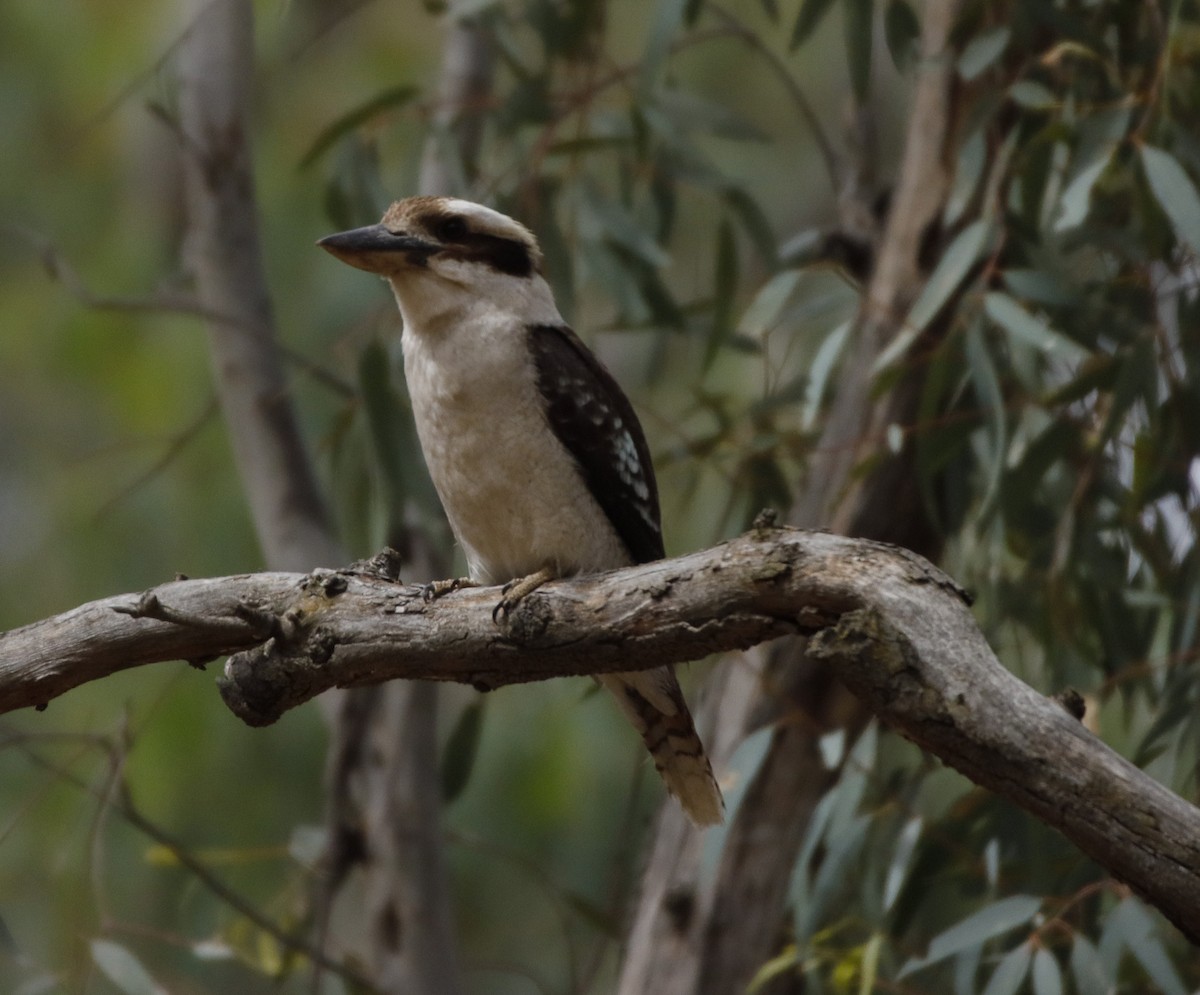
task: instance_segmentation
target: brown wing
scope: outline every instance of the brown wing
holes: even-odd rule
[[[591,492],[637,564],[664,558],[657,487],[647,442],[634,409],[614,378],[567,326],[538,325],[529,327],[529,342],[537,373],[537,385],[544,399],[547,421],[558,439],[577,462]]]

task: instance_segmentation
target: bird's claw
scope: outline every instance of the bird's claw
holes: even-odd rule
[[[479,586],[475,581],[468,577],[459,577],[429,582],[421,587],[421,595],[424,602],[429,603],[445,595],[461,589]]]
[[[529,575],[512,579],[501,588],[502,597],[493,610],[492,617],[495,624],[500,625],[526,596],[557,576],[556,572],[549,567],[545,567]]]

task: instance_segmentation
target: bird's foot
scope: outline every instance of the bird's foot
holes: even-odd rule
[[[435,600],[445,595],[461,589],[481,586],[469,577],[459,577],[429,582],[422,587],[421,592],[423,600],[427,603]]]
[[[520,601],[546,583],[559,575],[549,567],[544,567],[537,572],[511,580],[502,587],[502,598],[493,611],[493,621],[498,625],[516,608]]]

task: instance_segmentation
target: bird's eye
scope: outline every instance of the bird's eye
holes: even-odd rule
[[[465,221],[459,217],[451,217],[442,221],[438,227],[438,236],[445,241],[456,241],[461,239],[467,235],[467,226]]]

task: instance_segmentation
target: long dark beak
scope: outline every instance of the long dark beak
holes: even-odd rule
[[[319,240],[317,244],[345,263],[370,272],[379,273],[397,269],[397,254],[404,254],[408,262],[423,266],[429,257],[442,247],[435,244],[407,234],[392,232],[380,223],[329,235]]]

